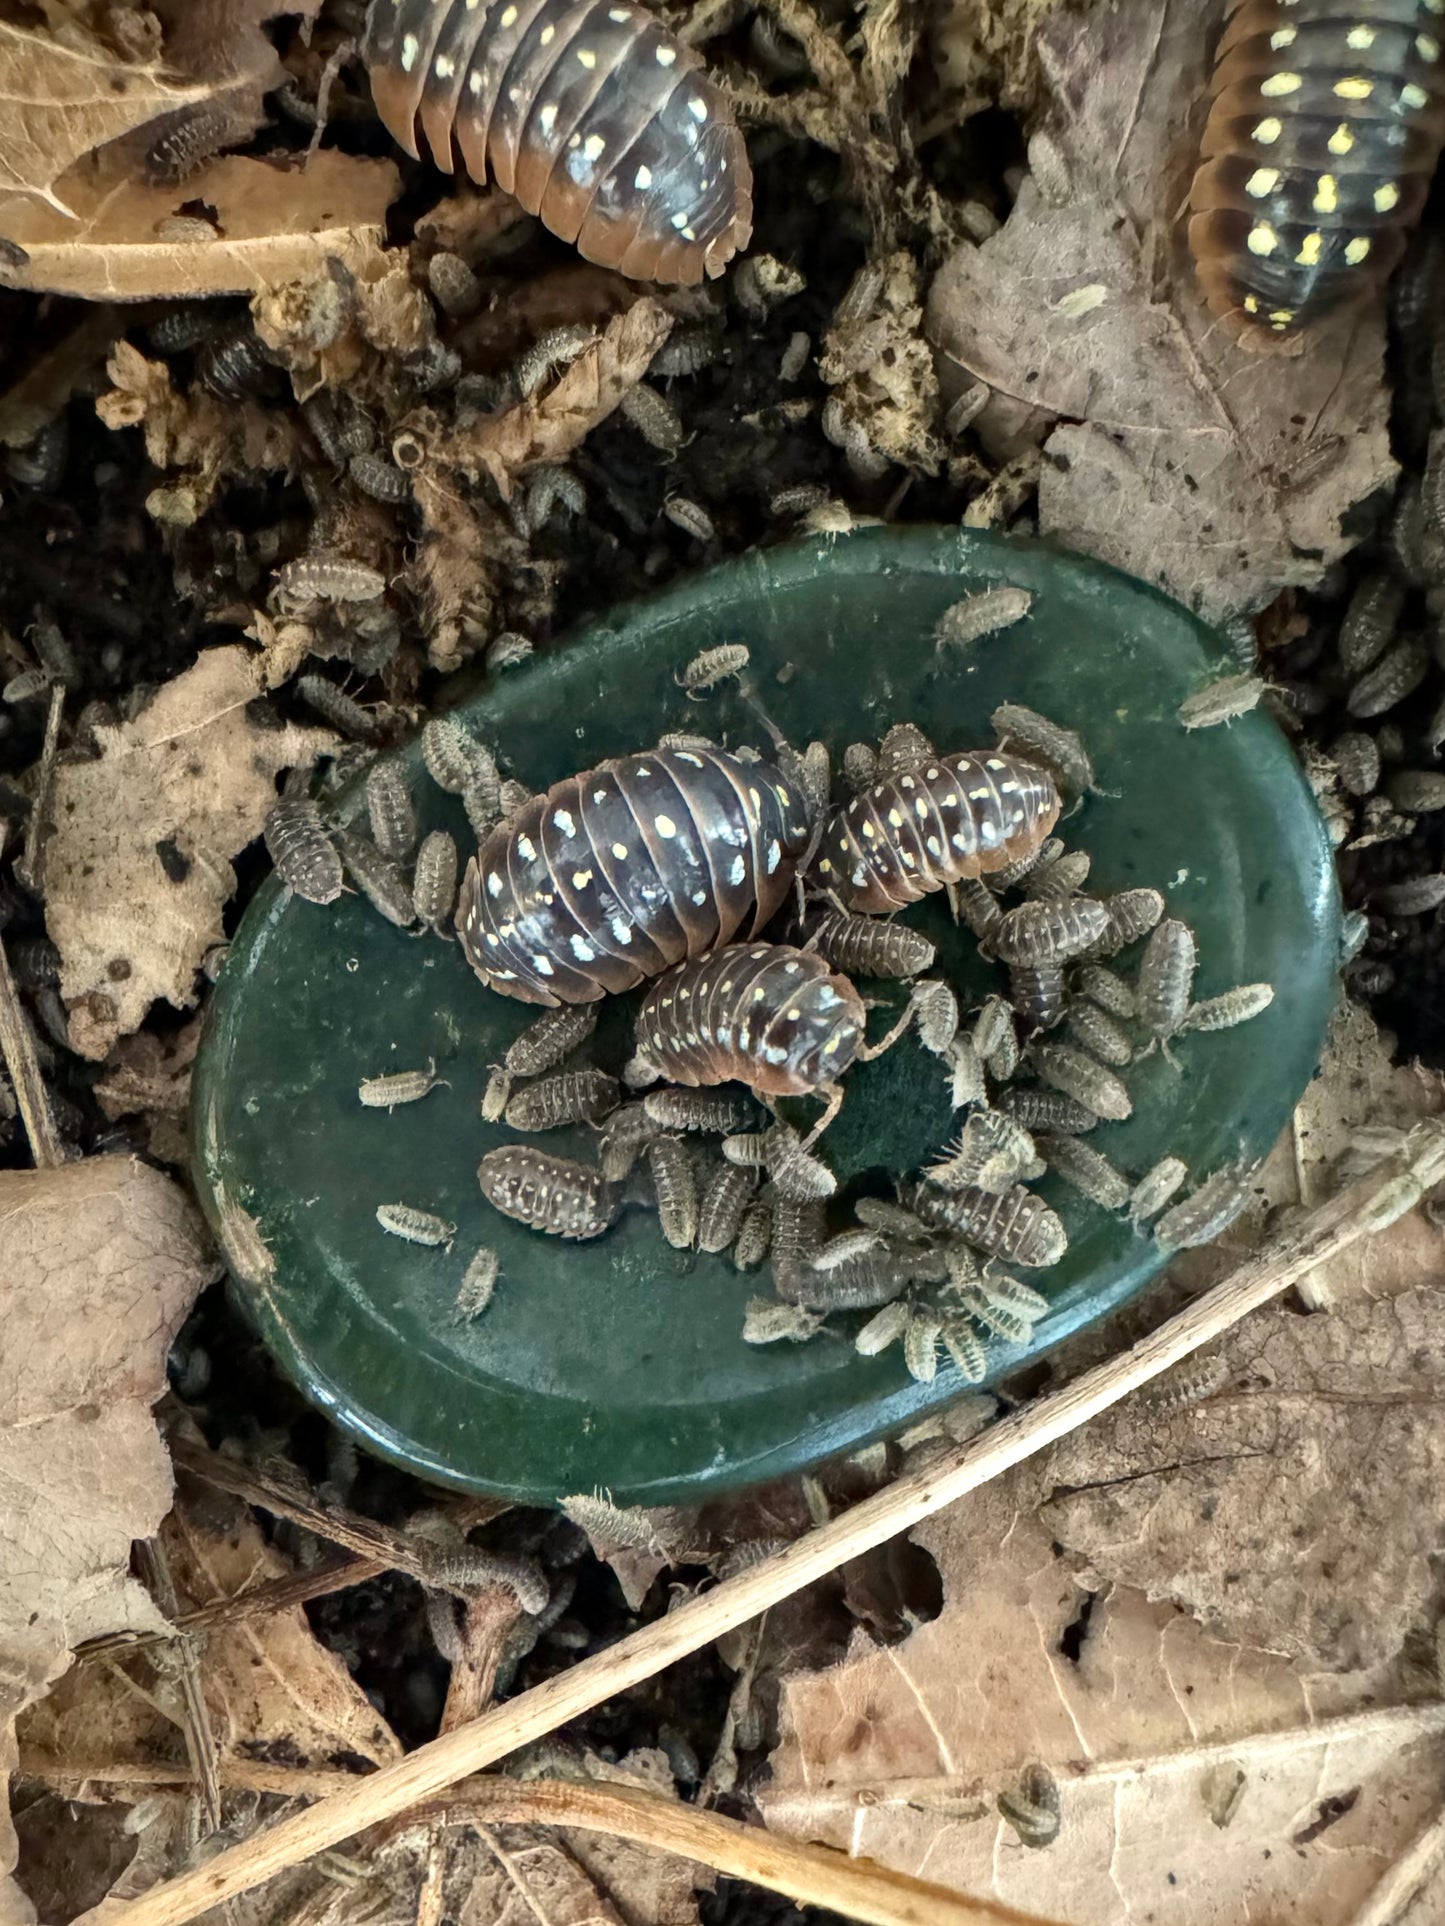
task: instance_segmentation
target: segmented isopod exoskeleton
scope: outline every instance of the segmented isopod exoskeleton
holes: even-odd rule
[[[824,1325],[824,1316],[804,1307],[762,1298],[751,1298],[747,1304],[742,1332],[743,1341],[754,1344],[766,1344],[781,1341],[805,1341],[818,1333]],[[739,1264],[739,1268],[750,1269],[756,1266]]]
[[[717,646],[704,651],[689,661],[678,677],[679,684],[690,693],[704,693],[731,677],[739,677],[750,663],[750,651],[745,644]]]
[[[675,1138],[663,1137],[649,1141],[646,1151],[662,1231],[669,1245],[677,1249],[692,1248],[698,1227],[698,1197],[692,1153],[686,1144]]]
[[[508,1145],[486,1153],[477,1168],[482,1193],[497,1210],[537,1230],[578,1242],[604,1233],[615,1220],[621,1205],[616,1193],[598,1170],[581,1163],[550,1155],[530,1146]]]
[[[397,1071],[363,1079],[358,1088],[358,1099],[364,1107],[393,1109],[397,1104],[408,1104],[419,1100],[446,1081],[436,1077],[435,1060],[429,1060],[426,1070]]]
[[[1003,745],[1016,747],[1028,761],[1039,765],[1055,778],[1061,790],[1073,796],[1081,796],[1095,787],[1092,763],[1078,733],[1022,705],[1004,703],[992,713],[991,722]]]
[[[377,736],[377,716],[323,676],[311,674],[298,677],[294,685],[295,694],[309,708],[340,733],[358,742],[370,742]]]
[[[866,1012],[856,989],[818,956],[783,945],[736,944],[677,966],[651,985],[638,1016],[638,1039],[649,1057],[670,1081],[696,1087],[736,1080],[765,1096],[802,1096],[830,1087],[853,1062],[863,1046]]]
[[[872,1252],[846,1260],[830,1270],[815,1270],[809,1260],[811,1252],[804,1250],[799,1260],[785,1267],[779,1265],[776,1236],[773,1261],[776,1290],[787,1302],[827,1311],[870,1310],[901,1295],[914,1278],[916,1258],[909,1253]]]
[[[845,912],[828,911],[807,924],[808,942],[836,969],[847,975],[894,979],[910,978],[931,967],[936,955],[936,946],[919,932],[898,921],[850,915]]]
[[[981,879],[963,879],[951,886],[949,896],[956,921],[962,922],[981,943],[989,942],[1001,922],[1004,912],[994,892]]]
[[[1262,678],[1252,674],[1237,674],[1221,678],[1187,697],[1178,709],[1178,720],[1187,731],[1226,723],[1248,713],[1257,707],[1266,687]]]
[[[378,570],[368,565],[338,556],[312,555],[288,563],[276,571],[276,584],[279,595],[289,603],[301,605],[311,602],[366,602],[380,598],[386,590],[386,577]]]
[[[1079,999],[1070,1006],[1068,1027],[1073,1040],[1082,1048],[1101,1061],[1116,1067],[1121,1067],[1131,1062],[1134,1054],[1133,1041],[1113,1017],[1091,1002]]]
[[[1015,1086],[999,1093],[998,1109],[1030,1131],[1043,1130],[1059,1133],[1080,1134],[1095,1128],[1100,1120],[1098,1114],[1062,1091],[1026,1086]]]
[[[1407,586],[1388,570],[1364,575],[1355,590],[1342,620],[1338,641],[1341,664],[1353,678],[1362,674],[1384,653],[1394,635],[1407,598]]]
[[[1176,1034],[1188,1010],[1197,961],[1197,946],[1193,931],[1179,919],[1165,919],[1151,934],[1140,965],[1137,990],[1139,1019],[1149,1035],[1162,1043]]]
[[[1354,298],[1376,292],[1397,266],[1426,197],[1445,133],[1445,99],[1440,62],[1441,13],[1434,0],[1357,0],[1346,10],[1331,0],[1234,0],[1215,56],[1210,111],[1190,196],[1189,238],[1204,299],[1215,313],[1240,327],[1285,336]]]
[[[1274,985],[1264,982],[1241,985],[1214,997],[1189,1005],[1179,1025],[1180,1032],[1222,1030],[1249,1021],[1270,1007],[1274,999]]]
[[[481,1115],[488,1124],[500,1122],[511,1092],[512,1078],[502,1065],[492,1067],[480,1105]]]
[[[504,1067],[514,1076],[527,1077],[539,1076],[554,1068],[591,1036],[597,1025],[598,1013],[593,1006],[551,1009],[525,1027],[512,1042],[504,1056]]]
[[[973,1037],[974,1046],[992,1076],[999,1081],[1007,1082],[1017,1070],[1019,1059],[1019,1047],[1013,1011],[1002,997],[992,996],[985,1001],[975,1022]]]
[[[959,1235],[982,1250],[1034,1269],[1056,1263],[1067,1248],[1067,1236],[1057,1215],[1029,1190],[1018,1184],[996,1196],[974,1188],[947,1193],[922,1184],[906,1187],[903,1202],[926,1222]]]
[[[458,867],[458,852],[453,838],[445,830],[433,830],[424,838],[417,855],[412,884],[413,907],[419,920],[438,933],[443,933],[450,922],[455,901]]]
[[[772,1238],[773,1220],[773,1205],[765,1200],[758,1200],[748,1205],[733,1244],[732,1256],[735,1267],[741,1271],[757,1269],[768,1256]]]
[[[1029,591],[1016,587],[1002,586],[966,598],[948,608],[938,622],[934,630],[937,647],[962,647],[1013,626],[1027,615],[1034,599]]]
[[[1165,900],[1159,891],[1146,887],[1137,887],[1113,894],[1104,900],[1109,914],[1109,927],[1104,937],[1093,949],[1096,956],[1113,956],[1153,930],[1164,914]]]
[[[1391,774],[1386,785],[1389,800],[1398,810],[1414,814],[1434,812],[1445,808],[1445,773],[1414,769],[1402,769]]]
[[[466,870],[456,922],[465,954],[485,983],[523,1001],[553,1005],[589,1001],[626,989],[680,961],[729,942],[750,914],[753,931],[765,924],[782,902],[810,833],[803,802],[768,764],[712,750],[647,752],[621,757],[554,785],[491,834]]]
[[[813,1253],[822,1241],[825,1221],[822,1202],[812,1199],[797,1199],[779,1195],[772,1199],[772,1228],[770,1256],[775,1283],[807,1265]]]
[[[1230,1368],[1227,1359],[1217,1354],[1190,1356],[1135,1394],[1135,1408],[1152,1416],[1163,1416],[1194,1405],[1214,1395],[1229,1380]]]
[[[342,830],[337,832],[337,843],[348,875],[379,913],[396,926],[408,929],[416,922],[416,916],[411,887],[403,872],[367,839],[353,832]]]
[[[1091,869],[1091,859],[1087,852],[1060,849],[1048,860],[1040,860],[1023,878],[1020,886],[1023,894],[1030,899],[1055,902],[1077,894],[1087,880]]]
[[[434,1213],[401,1203],[378,1205],[375,1214],[379,1226],[391,1235],[412,1243],[427,1247],[449,1247],[457,1226]]]
[[[745,1092],[735,1090],[664,1087],[650,1092],[642,1102],[647,1118],[664,1129],[723,1135],[749,1131],[758,1123],[758,1106]]]
[[[902,1338],[909,1325],[911,1308],[904,1299],[895,1299],[875,1312],[857,1333],[855,1340],[855,1349],[860,1355],[869,1356],[878,1354]]]
[[[372,8],[363,47],[379,116],[408,154],[417,155],[418,122],[437,165],[450,172],[454,140],[469,174],[480,184],[490,177],[585,258],[635,279],[695,283],[720,273],[751,232],[751,176],[745,148],[729,106],[700,69],[699,57],[638,5],[548,0],[481,6],[470,0],[403,0]]]
[[[704,1189],[698,1213],[697,1244],[700,1250],[709,1253],[721,1253],[730,1247],[737,1236],[753,1193],[754,1181],[752,1172],[723,1163],[714,1169]]]
[[[925,763],[937,760],[937,752],[931,741],[915,723],[902,722],[891,725],[884,735],[879,746],[877,781],[889,782]]]
[[[1160,1213],[1182,1186],[1188,1175],[1187,1165],[1179,1157],[1168,1155],[1158,1161],[1139,1179],[1129,1197],[1129,1212],[1136,1225],[1143,1224]]]
[[[892,1241],[926,1243],[933,1238],[935,1232],[914,1213],[891,1199],[862,1197],[855,1204],[855,1215],[864,1226],[878,1230]]]
[[[220,102],[204,102],[174,110],[150,125],[151,140],[143,161],[148,180],[158,186],[176,185],[229,144],[235,144],[246,136],[236,114]]]
[[[1073,186],[1067,160],[1057,140],[1047,130],[1039,129],[1028,139],[1026,151],[1029,170],[1043,200],[1051,207],[1067,207],[1073,198]]]
[[[393,463],[369,450],[350,456],[347,470],[354,484],[371,499],[390,505],[397,505],[410,499],[412,483],[406,473]]]
[[[942,1057],[947,1055],[958,1031],[959,1012],[956,994],[949,984],[939,979],[920,980],[913,985],[910,1002],[913,1024],[920,1042],[930,1053]]]
[[[878,780],[879,760],[876,750],[866,743],[854,743],[847,746],[843,754],[842,767],[844,779],[850,791],[856,794],[869,787]]]
[[[374,763],[366,777],[366,796],[373,839],[383,855],[394,861],[400,861],[410,853],[417,837],[417,821],[405,775],[400,765],[392,760]]]
[[[881,1233],[871,1227],[853,1227],[830,1238],[815,1251],[811,1259],[811,1267],[816,1270],[827,1271],[835,1270],[861,1257],[873,1254],[880,1249],[884,1241]]]
[[[934,890],[999,869],[1040,845],[1056,820],[1062,803],[1051,778],[1040,769],[1009,756],[964,751],[922,762],[892,778],[886,778],[836,811],[825,830],[816,873],[822,885],[836,891],[847,908],[871,914],[901,907]]]
[[[344,883],[342,860],[331,840],[318,806],[301,789],[288,782],[287,792],[267,815],[263,830],[264,842],[283,884],[305,900],[319,904],[331,904],[341,895]]]
[[[1107,1210],[1121,1209],[1130,1199],[1129,1181],[1099,1152],[1078,1137],[1061,1134],[1041,1136],[1038,1141],[1039,1150],[1052,1171],[1083,1195]]]
[[[945,1054],[945,1060],[949,1073],[951,1108],[955,1110],[985,1103],[987,1096],[983,1062],[971,1037],[960,1033],[954,1037]]]
[[[1385,713],[1402,701],[1418,687],[1428,672],[1431,659],[1427,650],[1412,638],[1407,637],[1393,646],[1351,686],[1346,696],[1346,707],[1350,715],[1358,719],[1366,719]]]
[[[526,1132],[543,1131],[572,1124],[598,1122],[618,1106],[620,1091],[616,1080],[599,1069],[584,1069],[551,1075],[525,1085],[509,1099],[502,1117],[509,1127]]]
[[[473,737],[460,723],[451,718],[434,718],[425,724],[421,737],[422,758],[433,781],[447,793],[463,797],[471,789],[485,791],[493,817],[500,813],[500,776],[490,751]]]
[[[1078,971],[1077,987],[1081,994],[1114,1017],[1131,1018],[1136,1014],[1137,1004],[1134,990],[1125,980],[1104,966],[1093,962],[1085,962]]]
[[[500,1272],[500,1260],[496,1251],[488,1247],[483,1247],[476,1252],[465,1272],[455,1300],[454,1315],[459,1321],[471,1321],[483,1313],[491,1301]]]
[[[996,1110],[971,1115],[956,1141],[947,1146],[947,1155],[926,1167],[924,1174],[927,1181],[941,1190],[953,1191],[976,1188],[998,1196],[1036,1164],[1037,1154],[1032,1136],[1018,1121]]]
[[[1034,1044],[1030,1056],[1041,1079],[1107,1120],[1122,1121],[1132,1114],[1132,1100],[1126,1087],[1115,1073],[1081,1050],[1062,1044]]]
[[[764,1135],[764,1162],[777,1197],[800,1201],[815,1201],[833,1195],[837,1188],[837,1178],[821,1158],[804,1149],[802,1140],[790,1126],[779,1123]],[[729,1144],[736,1145],[742,1140],[734,1137],[723,1144],[726,1156]]]
[[[1249,1173],[1241,1173],[1237,1167],[1227,1166],[1215,1172],[1189,1196],[1165,1212],[1155,1225],[1154,1236],[1160,1248],[1169,1250],[1198,1247],[1211,1242],[1223,1233],[1246,1209],[1253,1195]]]
[[[1094,947],[1109,928],[1109,913],[1103,904],[1090,899],[1066,897],[1060,900],[1030,901],[1007,913],[991,939],[991,947],[1010,969],[1010,1000],[1032,1030],[1051,1028],[1062,1016],[1066,999],[1062,963]]]

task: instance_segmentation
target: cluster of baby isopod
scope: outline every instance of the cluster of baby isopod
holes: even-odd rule
[[[328,824],[316,803],[288,793],[267,832],[283,880],[311,901],[334,901],[347,876],[393,924],[456,937],[483,983],[513,999],[545,1006],[493,1068],[479,1102],[483,1119],[517,1134],[480,1160],[480,1189],[496,1210],[533,1230],[576,1242],[602,1237],[631,1205],[655,1209],[666,1243],[768,1271],[775,1294],[750,1301],[742,1335],[752,1344],[807,1339],[846,1313],[862,1355],[899,1345],[910,1374],[928,1382],[946,1357],[970,1383],[987,1375],[989,1343],[1024,1344],[1049,1306],[1045,1294],[1016,1272],[1047,1273],[1068,1248],[1064,1222],[1032,1186],[1048,1172],[1169,1250],[1210,1241],[1246,1206],[1249,1173],[1233,1164],[1195,1181],[1177,1156],[1127,1175],[1087,1139],[1098,1124],[1130,1116],[1129,1067],[1188,1032],[1226,1029],[1267,1009],[1274,989],[1258,983],[1195,999],[1196,937],[1152,887],[1090,895],[1088,856],[1051,834],[1065,805],[1094,789],[1093,766],[1078,735],[1020,704],[994,711],[995,749],[941,752],[910,722],[844,751],[839,800],[824,744],[798,751],[774,734],[770,758],[687,733],[598,765],[537,795],[503,777],[492,754],[455,721],[429,722],[421,746],[429,777],[462,803],[479,844],[457,894],[457,847],[444,830],[421,840],[406,775],[396,762],[373,763],[364,785],[371,834]],[[845,1099],[848,1072],[911,1031],[937,1061],[959,1128],[922,1170],[899,1176],[893,1196],[841,1194],[823,1134]],[[937,967],[936,944],[903,919],[909,904],[940,890],[1008,985],[970,1009]],[[602,1000],[639,988],[632,1057],[608,1067],[591,1059]],[[379,1228],[419,1245],[451,1249],[455,1225],[415,1200],[378,1205]],[[359,1102],[385,1109],[425,1098],[440,1082],[432,1063],[361,1080]],[[1023,613],[1018,591],[950,614],[939,645],[965,643]],[[678,679],[699,700],[727,677],[751,691],[741,644],[705,652]],[[490,1301],[501,1267],[490,1247],[474,1254],[460,1282],[456,1314],[474,1318]],[[858,981],[907,985],[898,1019],[872,1040]],[[563,1129],[593,1133],[593,1157],[560,1156],[532,1140]],[[820,1101],[811,1130],[776,1113],[786,1098]]]

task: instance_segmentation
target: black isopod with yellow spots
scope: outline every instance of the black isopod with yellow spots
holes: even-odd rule
[[[1379,290],[1396,266],[1424,203],[1445,137],[1445,0],[1231,0],[1213,71],[1210,110],[1191,192],[1190,242],[1204,299],[1215,313],[1242,329],[1287,337],[1330,311]]]

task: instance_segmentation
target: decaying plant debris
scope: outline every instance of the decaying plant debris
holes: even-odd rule
[[[581,1493],[563,1518],[446,1498],[365,1459],[288,1392],[215,1290],[187,1311],[217,1270],[184,1197],[186,1099],[199,1015],[264,861],[259,834],[284,778],[320,789],[583,618],[748,546],[885,519],[1038,531],[1147,575],[1230,629],[1319,794],[1355,923],[1354,1008],[1227,1250],[1242,1251],[1443,1110],[1439,1064],[1445,887],[1440,216],[1429,214],[1388,316],[1331,322],[1305,353],[1252,357],[1213,330],[1182,274],[1178,214],[1216,10],[1160,0],[1079,9],[1047,0],[761,0],[658,7],[713,67],[750,135],[758,225],[749,255],[706,290],[643,289],[570,255],[504,196],[411,164],[379,129],[358,59],[358,0],[157,0],[153,7],[53,0],[0,14],[0,208],[0,1043],[0,1459],[0,1696],[15,1834],[0,1833],[0,1915],[59,1921],[152,1884],[652,1622],[1151,1326],[1230,1259],[1191,1251],[1152,1297],[999,1397],[965,1399],[942,1428],[696,1512],[629,1513]],[[511,1762],[519,1804],[429,1809],[288,1873],[253,1903],[256,1919],[367,1917],[742,1922],[769,1917],[762,1894],[607,1832],[551,1827],[526,1775],[753,1821],[1073,1925],[1208,1894],[1209,1920],[1350,1921],[1392,1887],[1426,1919],[1442,1906],[1429,1851],[1445,1800],[1438,1620],[1439,1231],[1427,1209],[1318,1270],[1291,1296],[1043,1456]],[[151,1416],[167,1345],[177,1502]]]

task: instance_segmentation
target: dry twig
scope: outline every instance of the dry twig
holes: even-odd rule
[[[966,1444],[951,1458],[911,1474],[757,1565],[611,1647],[365,1780],[164,1884],[131,1905],[103,1907],[84,1916],[87,1926],[182,1926],[202,1911],[428,1798],[666,1668],[847,1562],[913,1526],[1077,1429],[1283,1292],[1316,1265],[1398,1220],[1445,1174],[1445,1128],[1432,1122],[1416,1129],[1401,1152],[1306,1218],[1123,1355],[1088,1370],[1071,1384],[1008,1417]]]

